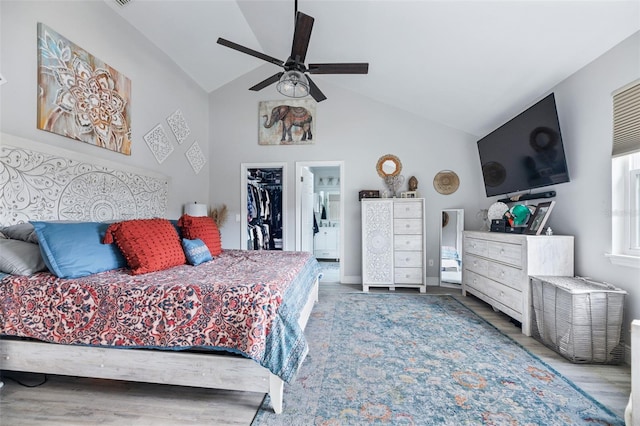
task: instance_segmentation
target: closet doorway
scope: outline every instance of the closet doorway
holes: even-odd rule
[[[344,161],[310,161],[308,162],[296,162],[296,206],[295,210],[296,218],[296,250],[312,251],[321,264],[324,274],[323,282],[341,282],[343,278],[343,269],[342,265],[344,241],[344,204],[342,198],[344,191]]]
[[[286,250],[286,207],[286,163],[241,163],[241,217],[244,218],[241,228],[241,248],[249,250]]]

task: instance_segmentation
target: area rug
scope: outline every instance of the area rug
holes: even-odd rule
[[[623,420],[589,396],[545,363],[495,328],[451,296],[442,295],[384,294],[348,293],[320,299],[307,326],[311,350],[294,383],[285,386],[283,414],[275,415],[267,395],[253,422],[252,426],[273,425],[357,425],[380,424],[403,425],[617,425],[624,425]]]

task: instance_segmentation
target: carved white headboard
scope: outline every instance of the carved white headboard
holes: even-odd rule
[[[115,162],[93,158],[69,151],[40,144],[8,134],[0,133],[0,225],[9,225],[34,220],[77,220],[100,221],[141,218],[164,217],[167,205],[169,178],[160,174],[122,165]]]

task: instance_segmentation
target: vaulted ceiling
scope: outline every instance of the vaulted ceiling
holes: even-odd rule
[[[578,0],[489,1],[481,0],[406,1],[402,0],[298,0],[298,9],[315,18],[306,63],[341,62],[369,62],[369,75],[315,75],[314,80],[327,96],[325,103],[331,103],[331,87],[340,87],[477,136],[483,136],[540,98],[548,90],[640,29],[640,1]],[[290,54],[294,24],[294,1],[266,0],[257,1],[207,0],[131,0],[123,7],[114,0],[104,1],[170,57],[207,92],[212,92],[239,77],[258,68],[265,73],[254,84],[280,70],[276,66],[217,44],[217,38],[221,37],[285,61]],[[263,89],[266,99],[280,96],[273,85]]]

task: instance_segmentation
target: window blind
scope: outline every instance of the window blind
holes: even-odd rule
[[[613,93],[613,140],[612,157],[615,157],[632,153],[640,150],[640,80],[624,87]]]

